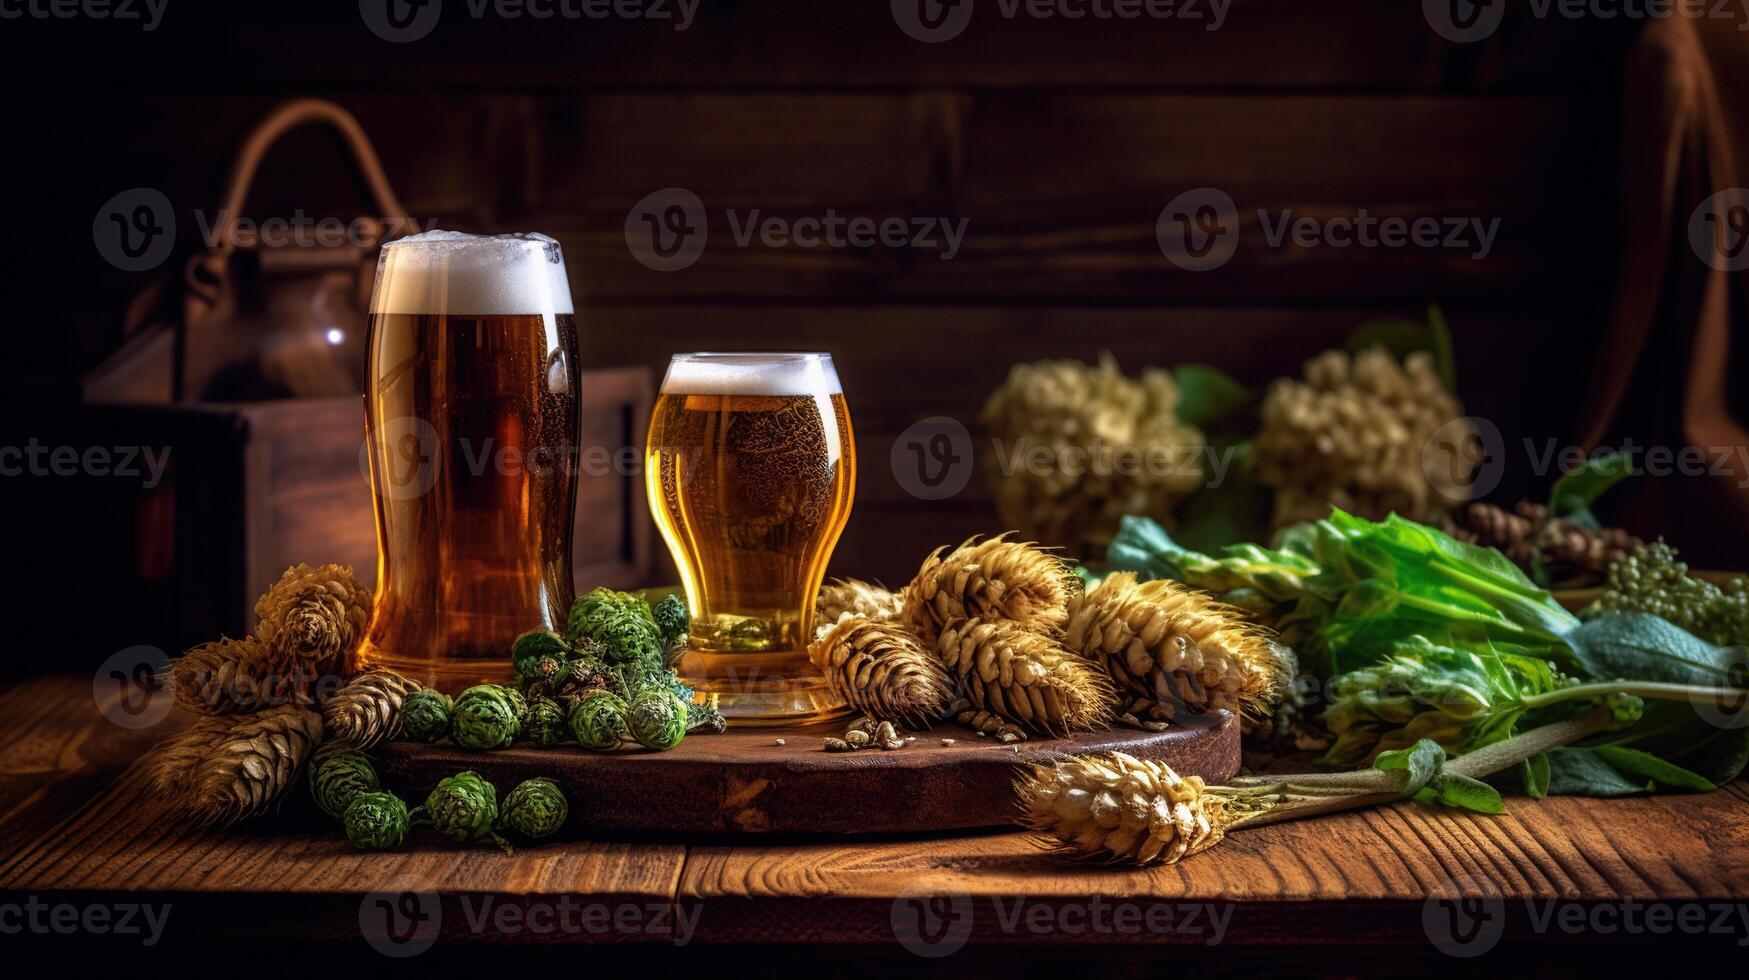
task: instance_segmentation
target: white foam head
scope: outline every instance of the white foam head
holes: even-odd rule
[[[662,384],[662,391],[671,394],[720,395],[809,396],[841,394],[842,390],[831,356],[824,353],[764,352],[739,352],[735,353],[695,353],[674,355]]]
[[[389,242],[381,251],[370,312],[461,316],[571,314],[574,310],[562,255],[556,240],[539,234],[479,235],[433,230]]]

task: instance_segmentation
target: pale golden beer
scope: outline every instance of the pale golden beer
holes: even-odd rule
[[[541,236],[469,236],[437,231],[390,243],[380,259],[370,320],[366,405],[368,458],[377,520],[378,558],[375,611],[353,668],[385,667],[448,691],[506,677],[511,641],[524,630],[562,629],[573,594],[570,552],[576,485],[579,374],[575,320],[558,244]]]
[[[816,596],[831,552],[850,515],[855,485],[855,447],[847,408],[830,355],[816,353],[700,353],[674,357],[652,413],[646,460],[646,479],[651,508],[682,578],[692,619],[689,649],[677,664],[682,677],[733,721],[772,723],[827,716],[843,709],[806,656]]]

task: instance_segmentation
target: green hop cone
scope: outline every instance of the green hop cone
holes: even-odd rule
[[[352,801],[360,795],[378,789],[380,785],[378,775],[367,757],[356,751],[334,751],[319,754],[310,767],[310,783],[311,793],[317,804],[330,817],[341,818]]]
[[[652,610],[652,616],[657,626],[661,640],[665,647],[674,645],[684,639],[689,629],[689,617],[687,608],[678,595],[670,594],[656,603]]]
[[[499,686],[501,695],[511,708],[519,730],[526,723],[528,715],[528,702],[522,693],[508,686]]]
[[[440,781],[427,797],[423,809],[424,817],[437,832],[459,843],[469,843],[484,839],[497,839],[494,829],[499,813],[495,788],[475,772],[465,771]]]
[[[505,688],[496,684],[481,684],[467,688],[454,698],[454,704],[458,706],[469,701],[485,698],[503,700]]]
[[[622,698],[608,691],[596,691],[571,708],[568,721],[572,734],[584,749],[605,750],[615,748],[626,739],[628,732],[628,705]]]
[[[596,639],[605,646],[609,663],[621,664],[645,661],[660,661],[663,651],[663,643],[654,622],[635,612],[623,609],[609,608],[593,621],[589,638]]]
[[[358,794],[345,809],[342,818],[347,838],[355,848],[365,851],[384,851],[397,848],[402,844],[409,826],[409,811],[403,802],[392,793],[373,791]]]
[[[682,741],[688,725],[688,706],[674,691],[665,688],[654,687],[644,689],[631,702],[627,719],[631,735],[640,745],[659,751],[672,749]]]
[[[521,727],[515,708],[508,699],[495,695],[484,695],[473,697],[465,697],[456,703],[450,730],[451,736],[457,745],[471,750],[484,751],[505,748],[513,744]]]
[[[529,840],[551,836],[561,828],[568,816],[568,803],[564,794],[550,778],[531,778],[517,785],[505,798],[502,809],[502,824]]]
[[[513,667],[522,680],[529,683],[543,680],[554,681],[558,673],[562,671],[574,652],[564,637],[549,631],[538,630],[526,632],[517,637],[512,646],[511,656]]]
[[[430,688],[423,688],[405,697],[402,705],[401,716],[403,734],[410,740],[428,743],[435,742],[448,735],[454,706],[452,699],[447,695]]]
[[[664,643],[650,607],[641,597],[604,588],[596,589],[576,600],[567,618],[568,639],[577,646],[591,639],[600,644],[610,663],[626,663],[645,658],[660,659]]]
[[[565,711],[557,702],[549,698],[542,697],[529,699],[527,718],[521,734],[522,738],[544,748],[556,745],[564,741],[570,734]]]

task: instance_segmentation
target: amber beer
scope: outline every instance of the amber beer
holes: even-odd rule
[[[475,236],[431,231],[389,244],[380,258],[371,309],[366,401],[367,449],[377,524],[378,558],[375,608],[355,668],[386,667],[449,691],[487,680],[503,680],[509,643],[522,631],[541,627],[561,629],[573,592],[570,559],[579,386],[576,328],[563,259],[557,244],[544,236]]]
[[[827,716],[842,709],[806,656],[816,596],[831,552],[850,514],[855,484],[855,450],[849,415],[830,355],[814,353],[679,354],[672,361],[653,410],[648,441],[646,477],[651,508],[682,577],[692,619],[690,646],[678,664],[682,677],[733,721],[772,723]]]

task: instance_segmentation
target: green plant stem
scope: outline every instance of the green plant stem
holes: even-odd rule
[[[1237,818],[1232,828],[1263,825],[1392,802],[1402,797],[1399,772],[1368,769],[1337,773],[1316,773],[1242,779],[1230,786],[1209,789],[1241,801],[1241,806],[1273,800],[1267,807]],[[1445,763],[1445,772],[1477,779],[1503,771],[1537,755],[1604,730],[1614,723],[1614,714],[1605,706],[1578,717],[1549,724],[1475,750]]]
[[[1726,707],[1742,705],[1749,696],[1749,692],[1735,688],[1719,688],[1663,682],[1644,682],[1616,681],[1586,683],[1523,698],[1522,705],[1529,710],[1571,700],[1622,694],[1648,699],[1688,701],[1692,703],[1711,703]]]

